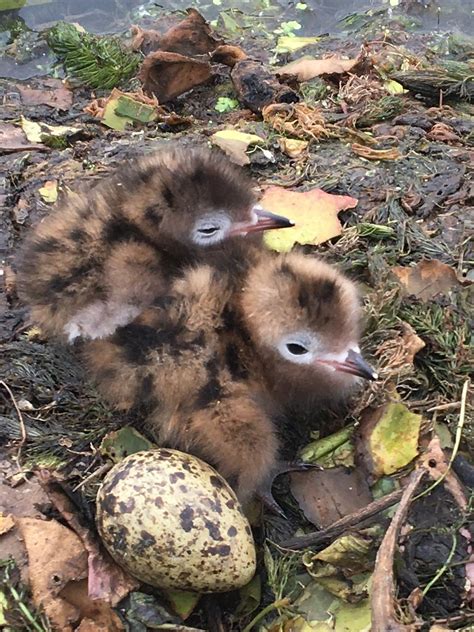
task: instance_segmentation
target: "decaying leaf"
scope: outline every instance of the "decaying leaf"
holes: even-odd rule
[[[411,412],[402,402],[386,404],[363,414],[360,426],[358,439],[359,453],[363,456],[367,468],[375,478],[392,474],[408,465],[418,454],[418,446],[419,434],[422,420],[422,416]]]
[[[187,17],[167,30],[164,34],[151,30],[143,30],[138,27],[134,27],[132,49],[141,50],[146,54],[158,50],[178,53],[187,56],[204,55],[214,50],[222,41],[213,31],[202,15],[195,8],[189,8],[187,12]]]
[[[72,105],[73,97],[72,93],[64,84],[60,79],[49,78],[42,81],[42,88],[31,88],[25,85],[19,85],[18,87],[22,100],[25,105],[47,105],[59,110],[68,110]]]
[[[354,142],[351,146],[352,151],[358,155],[369,160],[395,160],[403,157],[398,147],[394,147],[389,149],[375,149],[361,145]]]
[[[316,470],[291,474],[291,491],[307,519],[312,523],[321,528],[325,528],[341,518],[358,510],[368,505],[372,500],[365,476],[361,468],[357,468],[351,471],[343,467],[338,467],[321,471]]]
[[[262,146],[266,143],[262,138],[256,135],[241,132],[236,130],[229,129],[227,130],[222,130],[213,134],[210,138],[211,142],[221,148],[229,157],[233,162],[239,165],[245,165],[251,162],[246,152],[253,146]]]
[[[420,262],[413,267],[407,267],[397,266],[392,268],[392,272],[401,284],[405,295],[413,295],[424,301],[428,301],[440,294],[447,294],[451,290],[461,285],[453,268],[437,260],[424,260]]]
[[[49,180],[44,183],[44,185],[38,189],[38,191],[42,198],[45,202],[51,204],[56,202],[58,195],[57,180]]]
[[[358,58],[345,60],[337,57],[332,57],[325,59],[317,59],[304,57],[281,67],[276,69],[277,75],[295,75],[299,81],[304,82],[323,75],[339,75],[352,71],[360,59]]]
[[[415,356],[419,351],[425,347],[425,342],[418,336],[413,328],[407,323],[402,321],[400,325],[400,331],[398,335],[381,343],[374,354],[379,360],[379,366],[381,366],[381,377],[394,373],[400,374],[404,372],[410,372],[413,368],[413,364]]]
[[[295,223],[295,227],[279,231],[269,231],[264,238],[268,247],[279,252],[289,252],[295,243],[306,244],[319,244],[341,234],[342,228],[338,218],[338,213],[343,210],[354,208],[357,204],[357,200],[351,197],[329,194],[318,188],[312,189],[306,192],[296,192],[277,186],[270,186],[265,192],[260,204],[270,211],[289,217]]]
[[[211,67],[209,62],[200,60],[173,52],[157,51],[148,55],[143,62],[138,77],[142,82],[145,90],[156,95],[160,103],[165,103],[178,96],[207,81],[211,75]]]
[[[21,126],[28,140],[33,143],[40,143],[45,141],[49,137],[64,138],[77,133],[80,132],[80,128],[69,126],[50,125],[45,123],[40,123],[29,120],[22,116],[21,119]]]
[[[73,630],[73,624],[79,621],[80,611],[59,594],[69,582],[77,582],[87,577],[87,554],[79,539],[72,531],[55,521],[46,521],[33,518],[18,518],[17,522],[27,551],[28,557],[30,585],[34,602],[37,607],[44,610],[55,627],[66,632]]]
[[[168,589],[161,590],[162,591],[170,605],[172,611],[179,616],[181,620],[185,620],[190,616],[197,605],[201,597],[199,593],[187,591]]]
[[[9,153],[34,150],[46,151],[48,148],[40,144],[30,141],[19,127],[9,123],[0,123],[0,153]]]
[[[285,138],[283,137],[278,139],[278,141],[281,151],[291,158],[298,158],[304,155],[308,147],[309,143],[308,141]]]

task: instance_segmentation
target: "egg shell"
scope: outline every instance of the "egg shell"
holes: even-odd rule
[[[172,449],[158,449],[132,454],[113,467],[105,478],[97,495],[97,526],[104,543],[113,558],[132,575],[144,582],[157,587],[204,592],[223,592],[238,588],[249,582],[255,573],[256,563],[255,547],[250,526],[231,487],[212,467],[193,456]]]

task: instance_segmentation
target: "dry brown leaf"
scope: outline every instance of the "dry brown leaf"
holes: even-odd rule
[[[424,341],[418,336],[413,328],[407,323],[402,321],[401,326],[401,330],[396,338],[391,338],[380,344],[374,355],[379,359],[378,365],[382,367],[381,372],[381,377],[384,378],[393,374],[397,374],[410,373],[413,369],[413,364],[415,355],[426,346]]]
[[[351,149],[358,155],[364,158],[371,160],[394,160],[398,159],[402,157],[400,150],[396,147],[388,149],[375,149],[371,148],[355,143],[351,145]]]
[[[50,78],[43,81],[43,88],[31,88],[27,86],[19,85],[18,88],[21,94],[22,102],[26,105],[47,105],[59,110],[67,110],[72,106],[73,98],[72,92],[66,87],[62,81],[58,79]]]
[[[460,142],[461,138],[454,132],[453,128],[446,124],[442,123],[436,123],[426,135],[428,139],[436,141],[451,142]]]
[[[56,521],[49,521],[32,518],[18,518],[16,522],[18,526],[27,551],[28,557],[29,574],[33,600],[36,606],[44,611],[55,627],[65,632],[72,631],[74,625],[80,618],[79,610],[59,595],[68,582],[84,579],[87,575],[87,554],[77,535]]]
[[[277,69],[276,71],[278,75],[295,75],[299,81],[304,82],[323,75],[330,75],[347,73],[353,69],[360,60],[359,58],[345,60],[335,57],[331,57],[326,59],[314,59],[302,58]]]
[[[143,62],[138,77],[142,82],[145,90],[156,95],[160,103],[164,103],[178,96],[207,81],[211,75],[211,68],[210,63],[172,52],[157,51],[148,55]]]
[[[238,61],[245,59],[248,57],[244,50],[238,46],[232,45],[221,45],[215,49],[211,56],[212,61],[216,63],[220,63],[226,65],[230,67],[234,67]]]
[[[267,188],[261,201],[262,206],[272,212],[283,215],[295,222],[295,228],[288,228],[283,231],[268,231],[264,238],[266,244],[271,248],[279,252],[289,252],[295,243],[317,245],[341,234],[342,228],[338,218],[338,213],[343,210],[353,208],[357,205],[357,200],[348,196],[335,195],[329,194],[317,188],[304,192],[296,192],[277,186]]]
[[[133,590],[139,586],[139,582],[132,577],[116,564],[105,550],[99,544],[95,535],[81,523],[77,516],[73,505],[61,486],[61,481],[55,478],[53,474],[47,470],[41,470],[38,474],[38,479],[51,501],[71,528],[77,534],[88,554],[88,575],[89,597],[93,600],[99,600],[115,605],[119,602]]]
[[[278,139],[278,143],[282,152],[286,154],[289,157],[294,159],[299,158],[305,154],[308,147],[309,143],[308,141],[292,139],[283,137]]]
[[[439,294],[447,294],[452,289],[460,285],[455,272],[453,268],[437,260],[423,260],[413,267],[405,267],[397,266],[392,268],[392,272],[401,284],[404,295],[413,295],[425,302],[430,300]]]
[[[317,470],[291,474],[291,491],[308,520],[320,528],[326,528],[344,516],[348,515],[370,504],[372,499],[365,475],[361,468],[350,471],[342,466],[321,471]]]

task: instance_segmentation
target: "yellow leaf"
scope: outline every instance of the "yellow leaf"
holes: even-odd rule
[[[272,186],[267,189],[261,201],[261,205],[269,211],[284,215],[296,223],[295,228],[288,228],[283,231],[268,231],[264,238],[267,246],[279,252],[289,252],[295,243],[306,244],[319,244],[341,234],[342,228],[338,218],[338,213],[342,210],[353,208],[357,205],[357,200],[351,197],[329,194],[318,188],[312,189],[306,192],[294,192],[278,186]]]
[[[406,92],[407,92],[403,87],[401,84],[394,80],[386,80],[388,81],[384,82],[384,86],[389,93],[392,94],[402,94]]]
[[[51,136],[58,137],[65,136],[79,132],[79,128],[67,126],[54,126],[44,123],[39,123],[29,120],[22,116],[21,117],[21,126],[28,140],[33,143],[37,143],[42,142],[44,136]]]
[[[280,137],[278,141],[281,151],[291,158],[297,158],[301,156],[306,150],[310,142],[304,140],[300,140],[283,137]]]
[[[316,37],[283,36],[278,37],[277,45],[275,51],[278,53],[293,52],[299,50],[304,47],[308,45],[316,43],[321,40],[321,37]]]
[[[53,180],[49,181],[46,181],[44,185],[38,191],[44,201],[51,204],[57,201],[58,194],[57,185],[57,181]]]
[[[211,142],[221,148],[230,158],[234,163],[241,165],[249,164],[250,160],[246,152],[251,145],[264,145],[265,141],[257,135],[245,133],[232,129],[228,129],[217,132],[210,137]]]
[[[350,71],[359,62],[359,58],[351,59],[342,59],[335,57],[324,59],[302,58],[275,70],[277,74],[282,75],[286,74],[295,75],[299,81],[306,81],[322,75],[331,74],[342,74]]]

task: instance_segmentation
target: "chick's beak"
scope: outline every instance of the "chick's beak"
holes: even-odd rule
[[[322,363],[332,367],[336,371],[351,374],[371,381],[378,379],[378,374],[364,359],[360,353],[352,349],[350,349],[347,354],[346,358],[342,361],[329,359],[321,360],[319,361]]]
[[[253,209],[257,221],[235,224],[231,232],[231,235],[247,235],[245,234],[260,232],[271,229],[286,228],[293,227],[294,223],[287,218],[267,211],[256,205]]]

